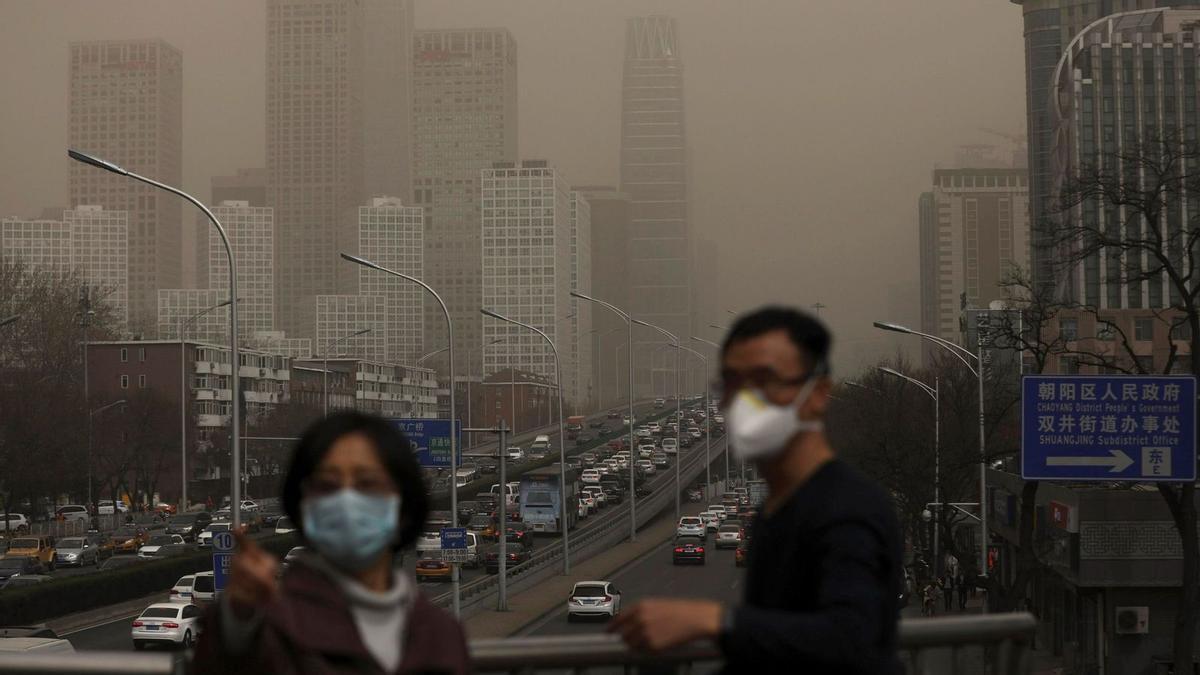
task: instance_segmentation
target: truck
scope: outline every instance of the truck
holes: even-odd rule
[[[765,502],[767,495],[767,485],[765,481],[761,480],[752,480],[747,482],[747,486],[749,494],[749,500],[751,505],[758,507]]]
[[[560,523],[562,490],[562,469],[558,463],[552,465],[528,471],[522,475],[518,491],[518,506],[521,519],[534,533],[561,533]],[[580,489],[579,472],[569,468],[565,470],[567,507],[567,527],[574,528],[578,514],[577,501]]]
[[[585,417],[581,415],[576,415],[572,416],[569,416],[566,421],[566,429],[569,431],[577,431],[582,430],[585,422]]]
[[[551,451],[551,443],[549,435],[537,435],[529,448],[529,455],[535,459],[540,459],[546,456]]]

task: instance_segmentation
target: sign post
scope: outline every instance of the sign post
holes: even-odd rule
[[[1022,385],[1022,477],[1028,480],[1096,481],[1151,481],[1194,482],[1197,476],[1196,433],[1196,379],[1191,376],[1039,376],[1025,376]]]
[[[212,554],[215,591],[220,592],[224,590],[230,573],[235,545],[235,540],[232,531],[213,532],[212,541],[213,554]]]

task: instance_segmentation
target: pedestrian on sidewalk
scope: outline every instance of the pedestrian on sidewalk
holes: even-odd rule
[[[715,639],[725,656],[725,672],[810,672],[887,675],[903,673],[895,647],[902,574],[902,540],[893,503],[886,493],[836,456],[823,429],[832,385],[828,366],[831,337],[823,325],[813,316],[787,308],[769,307],[738,318],[721,347],[721,398],[736,459],[755,462],[769,493],[754,522],[743,604],[733,607],[706,600],[647,599],[624,611],[608,626],[635,649],[662,650],[695,640]]]
[[[948,612],[952,610],[954,599],[954,578],[948,573],[943,576],[943,596],[944,606],[943,604],[944,611]]]
[[[968,592],[966,576],[960,571],[960,572],[956,579],[956,585],[958,597],[958,609],[961,611],[965,610]]]
[[[429,499],[407,438],[379,417],[344,411],[320,419],[305,432],[295,449],[284,481],[282,499],[285,514],[298,525],[301,539],[310,552],[295,559],[279,579],[279,561],[240,530],[235,533],[237,547],[227,588],[206,616],[191,672],[236,674],[281,673],[296,675],[334,673],[468,673],[469,658],[463,629],[454,618],[423,596],[408,573],[394,567],[399,551],[413,544],[425,525]]]

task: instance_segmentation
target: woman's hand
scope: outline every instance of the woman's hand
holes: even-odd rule
[[[255,541],[248,536],[244,526],[234,531],[237,550],[232,561],[230,578],[224,592],[230,603],[230,607],[239,618],[248,618],[274,599],[278,591],[277,577],[279,562],[274,556],[257,545]]]

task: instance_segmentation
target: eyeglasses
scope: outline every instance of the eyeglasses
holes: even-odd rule
[[[389,476],[383,475],[364,474],[355,476],[348,482],[335,475],[322,475],[318,474],[312,476],[303,483],[303,491],[306,496],[317,497],[327,496],[346,488],[350,488],[362,493],[376,496],[392,494],[398,491]]]
[[[759,368],[744,373],[731,370],[722,371],[720,377],[712,382],[712,391],[723,401],[729,400],[739,391],[743,389],[759,389],[769,398],[776,398],[785,396],[790,390],[803,384],[811,376],[807,374],[792,378],[785,378],[769,368]]]

